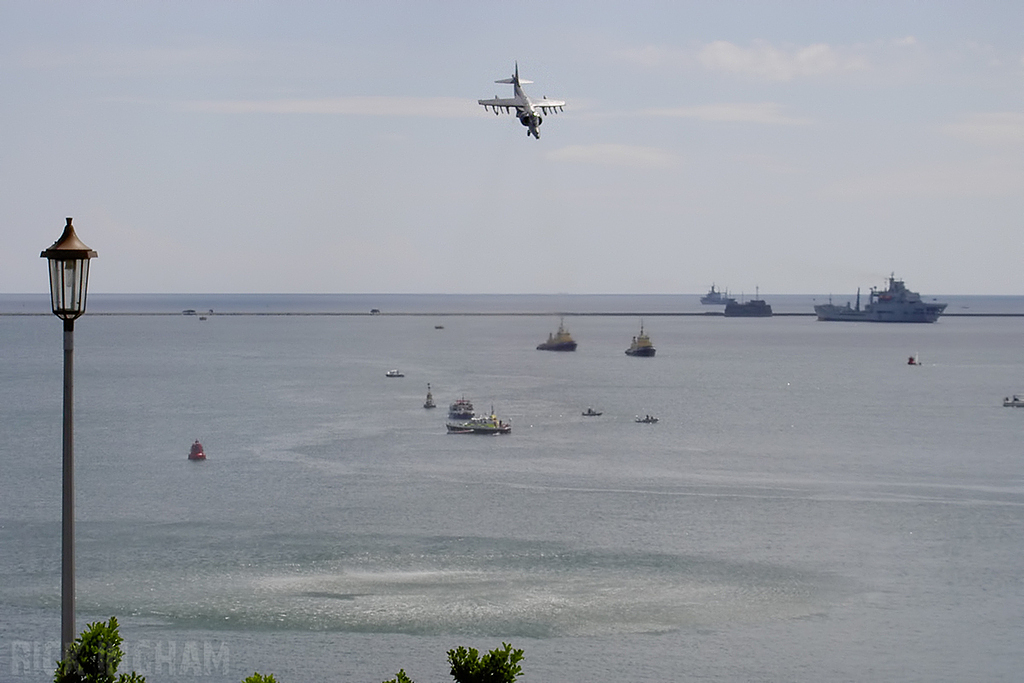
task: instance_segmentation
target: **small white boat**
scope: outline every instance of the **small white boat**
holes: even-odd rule
[[[1015,394],[1012,399],[1008,397],[1004,398],[1003,405],[1005,407],[1015,407],[1024,408],[1024,400],[1020,396]]]
[[[389,378],[400,378],[406,376],[397,369],[393,369],[388,371],[387,371],[385,376]]]

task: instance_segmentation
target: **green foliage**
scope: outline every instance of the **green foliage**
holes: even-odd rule
[[[407,676],[403,669],[400,669],[395,678],[382,682],[385,683],[413,683],[411,679]]]
[[[69,647],[66,657],[59,662],[54,676],[55,683],[145,683],[145,678],[133,672],[114,677],[124,655],[120,646],[123,640],[118,631],[118,624],[116,618],[112,616],[108,622],[95,622],[89,625]]]
[[[511,644],[502,643],[503,648],[493,650],[480,658],[477,650],[472,648],[467,649],[461,646],[456,649],[448,651],[448,659],[451,666],[451,674],[458,683],[514,683],[516,678],[521,672],[521,668],[518,664],[523,658],[523,649],[513,650]]]
[[[253,674],[242,681],[242,683],[278,683],[273,675],[263,675],[255,671]]]

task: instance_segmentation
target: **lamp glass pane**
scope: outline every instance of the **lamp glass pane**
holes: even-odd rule
[[[51,297],[53,313],[64,319],[74,319],[78,317],[84,312],[89,263],[89,259],[80,259],[60,260],[50,259]]]

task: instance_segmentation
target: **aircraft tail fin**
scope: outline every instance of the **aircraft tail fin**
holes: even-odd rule
[[[533,83],[533,81],[520,79],[518,73],[518,65],[516,61],[515,65],[515,69],[514,73],[512,77],[507,79],[496,80],[495,83],[506,84],[511,84],[516,85]]]

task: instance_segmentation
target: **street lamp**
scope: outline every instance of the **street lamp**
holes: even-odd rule
[[[73,413],[73,343],[74,321],[85,312],[89,261],[98,255],[79,240],[69,217],[63,233],[55,243],[41,253],[41,257],[48,259],[52,308],[53,313],[64,321],[64,346],[63,444],[62,449],[63,476],[62,515],[62,616],[61,635],[62,657],[66,657],[75,636],[74,506]]]

